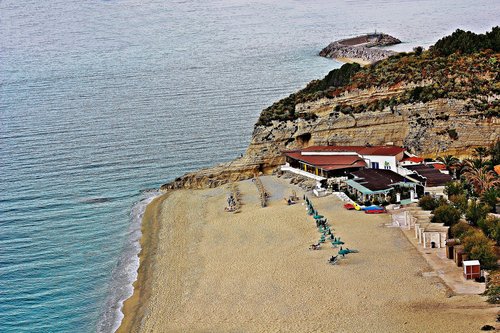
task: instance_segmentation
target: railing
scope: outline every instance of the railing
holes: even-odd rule
[[[293,173],[309,178],[319,181],[326,179],[326,178],[319,176],[313,174],[296,168],[291,167],[291,166],[290,166],[285,165],[281,166],[281,171],[287,171]]]

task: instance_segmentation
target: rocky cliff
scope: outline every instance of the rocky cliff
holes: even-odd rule
[[[250,178],[255,174],[272,172],[284,162],[283,151],[307,147],[313,145],[375,145],[392,144],[406,147],[409,151],[424,157],[435,157],[450,154],[461,157],[472,155],[473,148],[489,146],[500,138],[500,50],[485,49],[477,51],[465,49],[460,52],[449,53],[449,49],[463,44],[452,39],[451,44],[447,38],[440,49],[438,42],[432,51],[397,55],[366,67],[347,64],[331,72],[321,80],[314,80],[303,89],[277,102],[263,110],[254,130],[250,144],[244,156],[228,163],[187,174],[162,187],[162,189],[215,187],[228,182]],[[500,28],[498,37],[500,46]]]
[[[468,101],[451,99],[437,99],[427,103],[403,104],[392,109],[388,107],[381,111],[367,112],[356,114],[344,114],[332,111],[338,104],[347,101],[361,103],[375,95],[388,97],[398,92],[386,89],[371,89],[347,94],[334,99],[324,99],[296,105],[296,112],[313,112],[317,115],[316,119],[305,120],[301,118],[291,121],[273,121],[272,125],[255,127],[250,145],[244,156],[229,163],[187,174],[162,188],[193,188],[214,187],[232,181],[251,178],[256,173],[270,173],[284,162],[283,151],[301,148],[313,145],[375,145],[392,144],[406,147],[414,153],[424,157],[434,157],[446,154],[465,156],[472,153],[473,147],[488,146],[500,137],[500,119],[496,117],[485,117],[478,111],[469,107]]]

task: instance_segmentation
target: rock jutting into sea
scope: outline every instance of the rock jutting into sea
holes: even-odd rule
[[[332,58],[341,58],[360,59],[372,63],[385,59],[392,55],[396,54],[396,52],[388,50],[377,49],[372,47],[388,46],[402,43],[399,39],[383,33],[374,33],[332,42],[319,53],[320,56]]]

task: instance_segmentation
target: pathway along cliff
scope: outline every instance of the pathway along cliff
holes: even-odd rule
[[[455,35],[442,38],[430,51],[395,55],[371,65],[362,67],[356,64],[347,64],[329,73],[324,79],[312,81],[303,89],[277,102],[263,110],[253,132],[251,142],[244,156],[224,164],[186,174],[165,185],[161,189],[216,187],[228,182],[247,179],[258,173],[270,174],[284,161],[283,151],[317,145],[383,145],[388,143],[405,147],[411,152],[424,157],[434,157],[450,154],[461,156],[470,155],[474,148],[491,146],[500,136],[500,84],[500,50],[485,49],[467,53],[450,53],[447,40]],[[340,42],[345,44],[371,41],[360,38]]]

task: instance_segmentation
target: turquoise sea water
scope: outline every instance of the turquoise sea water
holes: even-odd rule
[[[500,3],[496,1],[416,1],[263,1],[132,1],[20,1],[2,0],[0,6],[0,332],[112,332],[119,323],[121,302],[129,295],[136,275],[140,217],[145,205],[156,193],[153,189],[183,173],[229,160],[244,152],[260,110],[341,64],[315,56],[319,50],[333,40],[375,30],[390,33],[406,42],[397,49],[408,50],[417,45],[428,45],[458,27],[482,32],[499,23]]]

